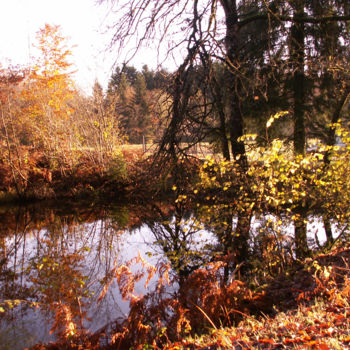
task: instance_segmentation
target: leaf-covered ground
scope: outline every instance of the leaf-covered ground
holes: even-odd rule
[[[350,249],[338,249],[332,253],[320,256],[316,259],[308,259],[305,265],[290,278],[282,276],[272,282],[265,291],[265,301],[273,301],[278,306],[273,306],[275,313],[258,317],[245,316],[243,320],[235,327],[213,329],[203,336],[191,337],[179,342],[171,344],[165,349],[238,349],[318,349],[322,350],[333,349],[350,349],[350,270],[349,266],[350,258]]]
[[[350,308],[322,301],[316,300],[315,305],[306,307],[301,305],[295,310],[279,313],[274,317],[265,316],[259,320],[248,317],[237,327],[213,330],[210,334],[200,337],[187,339],[183,341],[169,345],[166,349],[238,349],[285,349],[290,348],[303,349],[307,348],[314,349],[345,349],[350,348]]]

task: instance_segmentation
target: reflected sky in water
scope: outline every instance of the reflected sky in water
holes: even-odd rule
[[[106,210],[93,209],[94,213],[84,210],[75,209],[70,212],[66,208],[63,214],[59,210],[37,207],[30,208],[12,208],[2,213],[1,219],[9,224],[1,235],[0,253],[1,261],[1,275],[0,286],[3,297],[1,301],[5,310],[0,321],[0,349],[18,349],[38,343],[55,340],[55,332],[50,334],[54,321],[57,303],[61,302],[70,306],[76,324],[93,332],[121,317],[128,316],[129,302],[123,300],[116,282],[112,283],[106,296],[97,304],[97,299],[109,278],[109,274],[115,264],[122,265],[139,254],[151,264],[156,264],[161,260],[166,260],[160,243],[161,234],[169,234],[163,238],[171,245],[178,243],[181,238],[186,239],[185,245],[193,249],[204,245],[208,235],[206,231],[190,228],[191,222],[182,222],[176,225],[173,213],[174,208],[170,206],[159,208],[152,213],[152,208],[137,208],[117,207]],[[136,294],[141,295],[147,292],[144,287],[145,278],[135,285]],[[10,309],[5,300],[20,300],[19,305]],[[156,276],[148,287],[151,288],[156,282]],[[135,272],[139,266],[132,266],[131,271]],[[175,226],[182,227],[176,234]],[[146,209],[147,215],[141,214]]]
[[[96,302],[105,284],[112,280],[110,273],[114,267],[125,264],[139,254],[148,262],[155,265],[161,261],[170,261],[174,275],[185,276],[208,261],[213,261],[223,244],[220,240],[223,234],[222,225],[212,223],[211,219],[207,217],[199,222],[191,211],[168,204],[160,203],[140,207],[136,206],[118,205],[107,208],[95,208],[67,206],[52,208],[47,205],[42,206],[2,208],[0,212],[1,227],[0,232],[0,289],[2,313],[0,313],[0,349],[22,349],[37,343],[55,340],[61,329],[62,313],[63,305],[68,305],[71,319],[78,327],[94,332],[120,318],[126,317],[129,310],[129,302],[122,299],[116,280],[111,283],[108,292],[101,302]],[[258,218],[253,216],[251,223],[250,246],[252,250],[259,246],[259,235],[261,230],[280,234],[285,245],[292,245],[293,226],[291,222],[271,215],[264,215]],[[322,223],[318,217],[309,217],[308,234],[310,245],[316,245],[315,233],[320,244],[326,240]],[[142,278],[135,286],[135,294],[140,295],[147,293],[144,287],[146,279]],[[229,229],[232,230],[238,220],[232,215],[224,218],[230,221]],[[147,288],[152,290],[157,282],[157,275]],[[131,271],[135,273],[141,266],[130,266]],[[9,305],[7,299],[19,305]],[[177,286],[169,286],[169,293]]]

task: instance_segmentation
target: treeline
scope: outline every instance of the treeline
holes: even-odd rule
[[[204,140],[213,142],[226,160],[238,155],[244,159],[245,145],[240,139],[244,134],[255,134],[260,145],[278,137],[292,144],[296,154],[304,154],[309,141],[320,140],[329,146],[335,143],[335,129],[328,126],[340,122],[345,126],[348,122],[348,97],[350,92],[349,59],[349,27],[350,15],[347,1],[326,1],[321,3],[313,1],[241,1],[215,2],[208,0],[203,8],[198,2],[187,4],[185,8],[174,9],[169,2],[165,3],[168,15],[150,20],[150,29],[156,34],[157,25],[161,26],[173,16],[180,21],[190,13],[189,28],[194,34],[184,30],[181,39],[187,46],[187,54],[176,72],[170,75],[163,71],[153,72],[144,67],[140,73],[133,67],[128,66],[117,69],[110,81],[113,91],[121,90],[118,114],[121,118],[123,127],[127,132],[130,142],[142,142],[141,134],[152,135],[146,125],[153,125],[155,115],[152,108],[158,98],[153,92],[161,87],[168,103],[166,132],[161,133],[163,137],[161,148],[167,152],[174,151],[180,153],[187,147],[182,141],[196,143]],[[137,29],[124,32],[124,28],[132,27],[140,20],[121,10],[120,21],[114,26],[126,41]],[[271,116],[282,111],[289,112],[269,129],[269,140],[266,134],[266,124]],[[210,36],[205,37],[204,23],[210,23]],[[174,44],[169,50],[175,49],[178,44]],[[165,92],[163,82],[167,82]],[[157,14],[158,5],[154,5]]]
[[[145,140],[150,141],[156,141],[160,139],[165,126],[166,110],[166,97],[163,91],[171,78],[171,74],[163,69],[155,71],[149,69],[147,65],[143,66],[141,72],[132,66],[125,65],[121,67],[117,67],[115,71],[111,76],[108,87],[106,101],[112,101],[115,105],[115,115],[119,122],[121,128],[127,137],[128,142],[140,144]]]

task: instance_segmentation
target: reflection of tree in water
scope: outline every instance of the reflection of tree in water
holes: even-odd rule
[[[234,222],[237,217],[232,209],[225,211],[220,211],[220,215],[226,214],[225,219],[228,224],[219,226],[218,218],[209,217],[206,221],[207,230],[203,230],[202,223],[197,220],[192,211],[178,201],[173,204],[152,204],[143,210],[142,220],[150,229],[155,240],[154,244],[161,250],[161,261],[163,256],[170,262],[173,273],[171,286],[164,285],[159,288],[159,282],[154,289],[149,288],[143,296],[134,294],[134,283],[142,274],[138,272],[132,274],[129,268],[130,264],[114,267],[116,279],[122,280],[122,286],[126,291],[125,295],[130,299],[130,312],[127,318],[116,322],[111,337],[122,348],[136,347],[140,344],[152,343],[156,337],[157,344],[161,349],[163,341],[181,339],[190,333],[200,331],[208,325],[208,318],[215,324],[223,324],[237,320],[243,307],[247,308],[252,295],[242,282],[228,278],[230,273],[236,269],[239,265],[235,259],[230,260],[230,254],[238,259],[235,249],[241,249],[240,240],[248,246],[248,239],[246,234],[243,241],[239,236],[235,237],[235,233],[248,221],[248,233],[251,218],[243,219],[234,226]],[[153,269],[160,277],[163,272],[161,264],[157,263]],[[214,216],[219,213],[210,213]],[[139,263],[139,258],[135,262]]]
[[[83,299],[86,295],[84,287],[87,277],[82,274],[81,269],[81,262],[83,258],[83,253],[80,249],[70,254],[68,247],[65,245],[57,234],[53,233],[53,235],[41,240],[37,255],[31,259],[30,264],[27,269],[28,275],[32,284],[32,289],[37,298],[40,303],[42,309],[46,309],[54,314],[54,322],[52,330],[56,332],[60,338],[70,336],[76,333],[77,327],[75,319],[79,319],[81,330],[83,327],[83,321],[85,314],[82,310],[84,303]]]
[[[23,284],[23,274],[18,271],[23,271],[25,263],[25,257],[24,252],[26,249],[26,237],[25,232],[32,223],[30,216],[26,215],[26,211],[22,208],[18,208],[18,210],[14,212],[10,220],[11,221],[5,220],[5,224],[1,225],[2,229],[0,233],[0,289],[3,300],[10,299],[22,299],[30,295],[30,291],[28,287]]]
[[[97,295],[103,287],[98,281],[111,270],[119,245],[120,229],[110,217],[107,210],[92,208],[88,210],[73,210],[64,212],[46,208],[33,207],[25,208],[18,207],[0,215],[9,225],[3,227],[0,242],[0,282],[1,296],[0,305],[4,310],[1,328],[16,329],[16,323],[26,315],[22,314],[34,303],[54,318],[52,328],[58,336],[66,336],[82,328],[87,308],[92,301],[90,290],[94,291]],[[20,306],[9,311],[9,304],[3,300],[18,300]]]
[[[173,214],[169,217],[169,213],[164,213],[161,206],[153,205],[151,211],[157,215],[157,220],[147,220],[146,223],[153,233],[155,240],[155,244],[161,248],[164,255],[170,262],[173,270],[178,274],[180,286],[185,278],[189,276],[191,272],[204,265],[209,259],[207,247],[200,238],[200,229],[197,222],[190,211],[180,204],[175,203]]]
[[[152,208],[145,212],[151,212],[155,215],[157,219],[145,218],[144,221],[151,230],[155,238],[155,243],[161,248],[162,252],[170,261],[173,269],[178,275],[181,283],[194,271],[199,268],[204,267],[207,262],[224,261],[223,276],[223,282],[227,283],[230,277],[237,277],[232,275],[232,272],[247,271],[249,268],[249,244],[251,221],[251,215],[239,213],[232,206],[224,205],[217,205],[210,207],[205,206],[198,209],[196,214],[185,206],[180,203],[174,203],[172,211],[164,210],[162,205],[152,204]],[[201,234],[204,224],[209,241],[205,241],[199,237]]]
[[[147,237],[161,252],[161,261],[163,256],[170,262],[173,272],[172,277],[175,282],[170,288],[148,289],[145,296],[131,302],[131,316],[136,318],[128,321],[134,324],[140,316],[157,322],[180,327],[185,332],[188,318],[203,319],[203,315],[196,308],[197,304],[215,320],[223,316],[208,308],[209,299],[215,298],[219,301],[235,291],[228,278],[237,265],[237,260],[230,261],[227,257],[234,254],[235,241],[234,232],[234,215],[232,211],[220,211],[212,213],[213,217],[221,217],[221,226],[211,217],[206,223],[208,229],[204,231],[192,211],[180,203],[171,204],[165,203],[156,204],[152,203],[138,208],[126,209],[115,207],[110,210],[92,208],[87,210],[69,212],[57,212],[48,208],[37,210],[23,210],[17,218],[19,224],[17,231],[7,232],[6,237],[2,242],[1,249],[4,258],[11,250],[16,252],[8,261],[8,267],[17,273],[15,281],[19,288],[27,288],[26,295],[22,295],[21,299],[39,302],[42,309],[54,317],[53,330],[63,337],[75,331],[80,331],[90,323],[84,317],[89,316],[101,325],[112,322],[122,314],[114,309],[113,314],[106,316],[113,301],[120,303],[120,297],[115,284],[99,305],[86,315],[86,310],[95,302],[107,283],[112,280],[111,271],[132,271],[132,267],[123,270],[118,268],[124,264],[123,255],[132,258],[126,250],[134,247],[127,244],[126,235],[134,229],[147,225],[153,234]],[[164,268],[157,271],[157,279],[168,272]],[[17,298],[12,290],[8,287],[9,299]],[[96,292],[93,297],[88,298],[90,291]],[[131,230],[124,232],[121,227]],[[219,290],[218,284],[225,287]]]
[[[215,256],[216,260],[221,260],[225,262],[223,274],[223,282],[227,283],[229,279],[236,277],[236,272],[245,271],[249,270],[249,262],[250,256],[249,247],[249,243],[251,223],[251,214],[239,212],[232,206],[223,204],[223,205],[204,206],[198,210],[198,215],[205,224],[206,229],[212,232],[217,239],[218,243],[212,246],[212,255]]]

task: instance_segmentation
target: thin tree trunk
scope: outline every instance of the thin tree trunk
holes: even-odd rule
[[[323,222],[324,220],[324,226],[327,240],[326,242],[326,246],[330,247],[334,242],[334,238],[333,237],[331,224],[329,218],[325,217],[324,216]]]
[[[226,123],[224,98],[219,85],[219,84],[214,76],[212,80],[214,86],[213,91],[213,92],[215,96],[215,102],[220,124],[219,127],[219,133],[223,158],[226,160],[230,160],[230,153],[228,141],[227,136]]]

